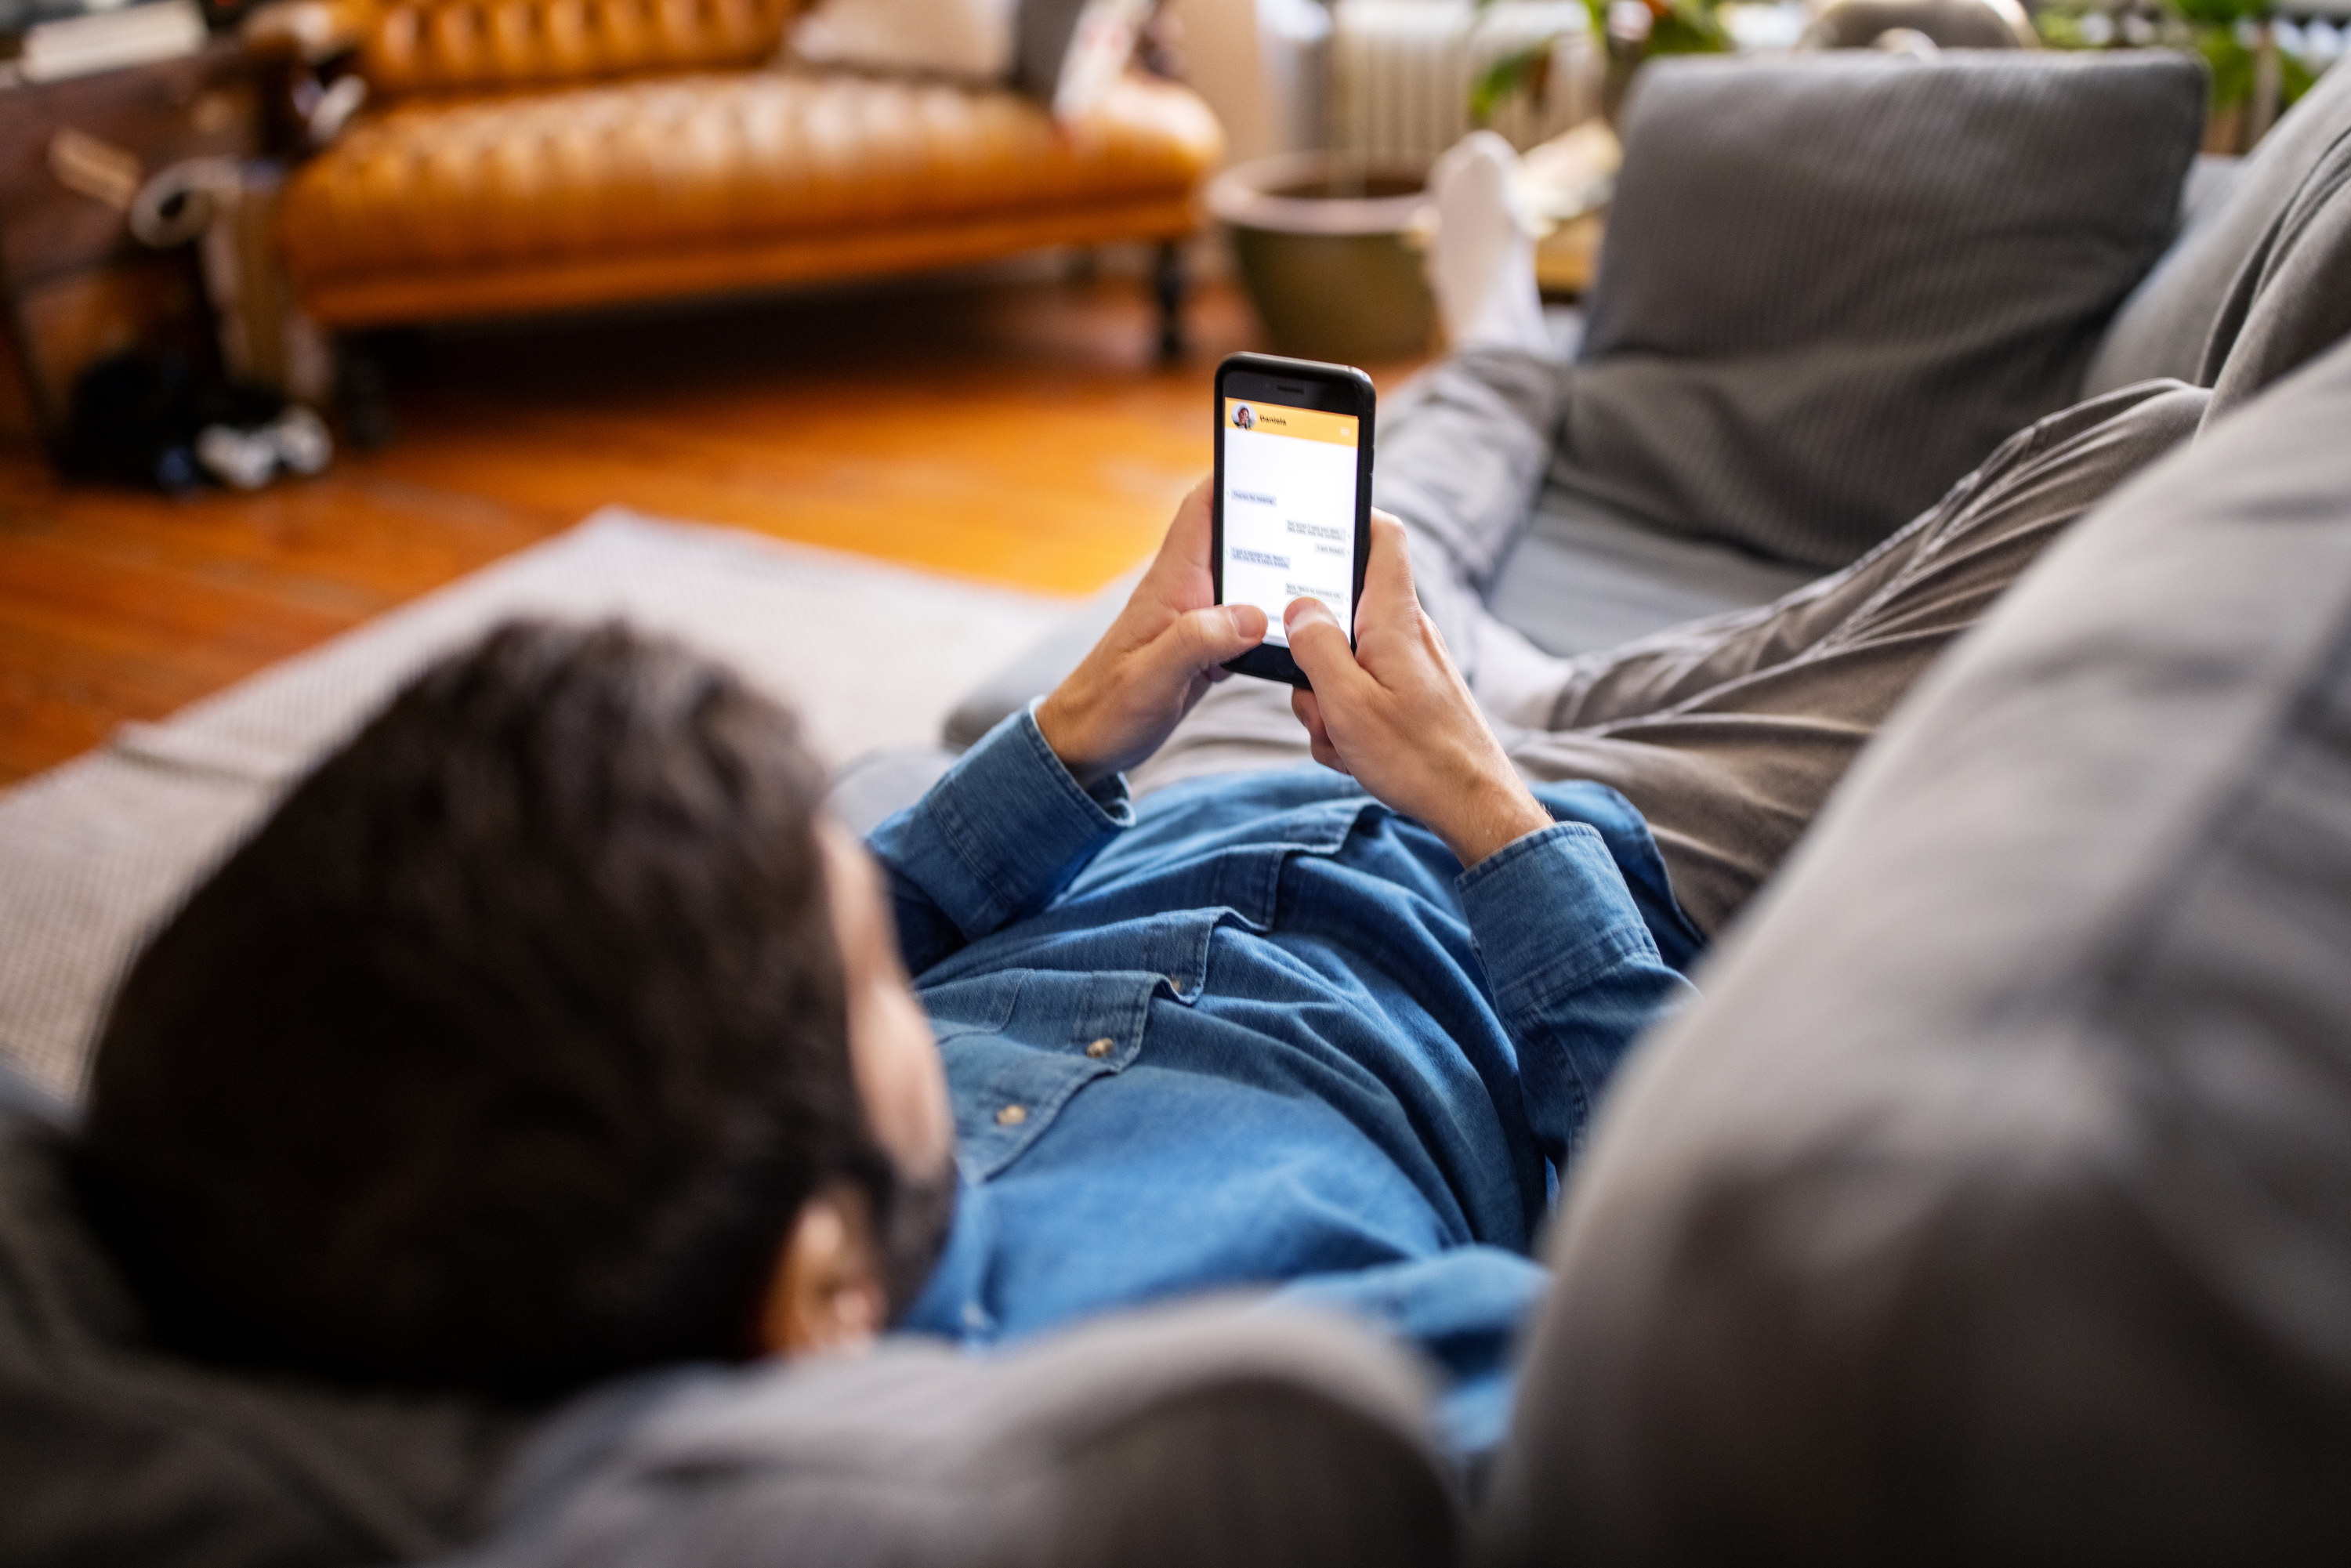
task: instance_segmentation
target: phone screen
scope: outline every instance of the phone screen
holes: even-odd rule
[[[1224,399],[1222,586],[1225,603],[1255,603],[1269,616],[1265,644],[1287,647],[1282,613],[1296,598],[1314,598],[1328,607],[1352,639],[1360,417],[1256,399]]]

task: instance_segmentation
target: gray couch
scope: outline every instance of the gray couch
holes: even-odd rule
[[[1604,1112],[1550,1250],[1559,1275],[1531,1348],[1491,1521],[1504,1563],[2342,1563],[2351,1549],[2351,341],[2248,402],[2216,396],[2203,434],[2086,517],[1928,677],[1876,738],[1804,843],[1705,968],[1705,1002],[1646,1042]]]
[[[1897,710],[1787,864],[1707,964],[1702,1003],[1658,1031],[1612,1092],[1551,1244],[1558,1280],[1527,1353],[1515,1427],[1488,1500],[1486,1550],[1497,1563],[2343,1562],[2351,1549],[2351,77],[2321,84],[2228,183],[2196,187],[2184,233],[2106,328],[2086,365],[2086,393],[2168,375],[2214,388],[2199,434],[2081,520]]]
[[[2126,224],[2097,277],[2031,341],[2031,375],[2011,382],[1991,354],[1962,352],[1997,392],[1978,423],[2156,373],[2216,385],[2212,431],[2087,518],[1901,710],[1796,855],[1699,977],[1707,997],[1645,1049],[1599,1121],[1552,1248],[1562,1274],[1534,1340],[1474,1548],[1504,1562],[2299,1557],[2351,1555],[2341,1481],[2351,1463],[2351,347],[2321,357],[2351,309],[2351,75],[2325,79],[2241,171],[2189,175],[2175,141],[2164,200],[2185,223],[2142,282],[2112,274],[2141,239]],[[0,1082],[0,1562],[360,1563],[434,1555],[480,1528],[538,1415],[260,1381],[177,1359],[81,1226],[57,1159],[59,1115]],[[1695,612],[1760,601],[1816,567],[1665,517],[1631,418],[1604,465],[1573,445],[1494,598],[1512,620],[1556,648],[1601,644]],[[1471,1520],[1414,1423],[1410,1375],[1362,1344],[1319,1361],[1235,1328],[1232,1357],[1205,1356],[1210,1437],[1271,1388],[1321,1476],[1364,1476],[1366,1518],[1419,1562],[1469,1549]],[[902,1454],[977,1486],[997,1453],[1083,1452],[1105,1427],[1100,1402],[1028,1400],[1020,1424],[989,1425],[983,1394],[958,1388],[976,1458],[939,1451],[900,1357],[840,1384],[856,1445],[825,1449],[810,1507],[831,1538],[891,1544],[876,1560],[966,1564],[1021,1559],[1021,1521],[960,1531],[910,1501]],[[1169,1490],[1147,1442],[1111,1456],[1137,1511],[1073,1511],[1105,1563],[1161,1528],[1280,1462],[1282,1444],[1238,1445],[1247,1464],[1184,1470]],[[1977,434],[1901,473],[1820,501],[1845,553]],[[768,1507],[709,1561],[764,1560],[801,1542],[793,1511]],[[1123,1361],[1202,1354],[1196,1322],[1117,1342]],[[1352,1511],[1324,1492],[1311,1540],[1272,1539],[1296,1562],[1346,1536]],[[1000,706],[1050,680],[1044,656],[988,699]],[[1626,329],[1604,277],[1593,332]],[[1627,186],[1646,164],[1636,125]]]

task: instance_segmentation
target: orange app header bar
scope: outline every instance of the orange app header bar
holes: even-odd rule
[[[1225,399],[1225,419],[1230,426],[1259,434],[1283,435],[1354,447],[1358,443],[1359,416],[1239,399]]]

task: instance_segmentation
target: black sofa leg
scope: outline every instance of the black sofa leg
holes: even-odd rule
[[[1165,240],[1157,246],[1153,270],[1153,288],[1158,310],[1158,357],[1163,363],[1173,363],[1183,359],[1186,348],[1183,312],[1188,288],[1181,242]]]
[[[379,451],[391,444],[397,433],[390,406],[385,347],[381,334],[350,331],[338,336],[335,344],[336,395],[348,440],[354,450]]]

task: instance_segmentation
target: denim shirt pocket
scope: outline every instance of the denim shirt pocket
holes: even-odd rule
[[[1088,1083],[1123,1071],[1140,1052],[1153,995],[1168,988],[1165,976],[1128,972],[1085,975],[1029,971],[995,1030],[961,1030],[940,1036],[956,1121],[959,1163],[967,1182],[984,1183],[1014,1164],[1052,1124],[1068,1103]]]
[[[1259,931],[1270,928],[1276,918],[1282,873],[1290,858],[1301,854],[1329,858],[1339,853],[1365,814],[1387,810],[1373,799],[1358,796],[1318,802],[1290,810],[1271,821],[1258,826],[1265,841],[1228,850],[1217,856],[1212,902],[1228,909]]]
[[[917,996],[929,1019],[935,1039],[941,1043],[972,1033],[992,1033],[1002,1030],[1012,1015],[1027,977],[1024,972],[1016,970],[977,975],[943,985],[924,988]]]

